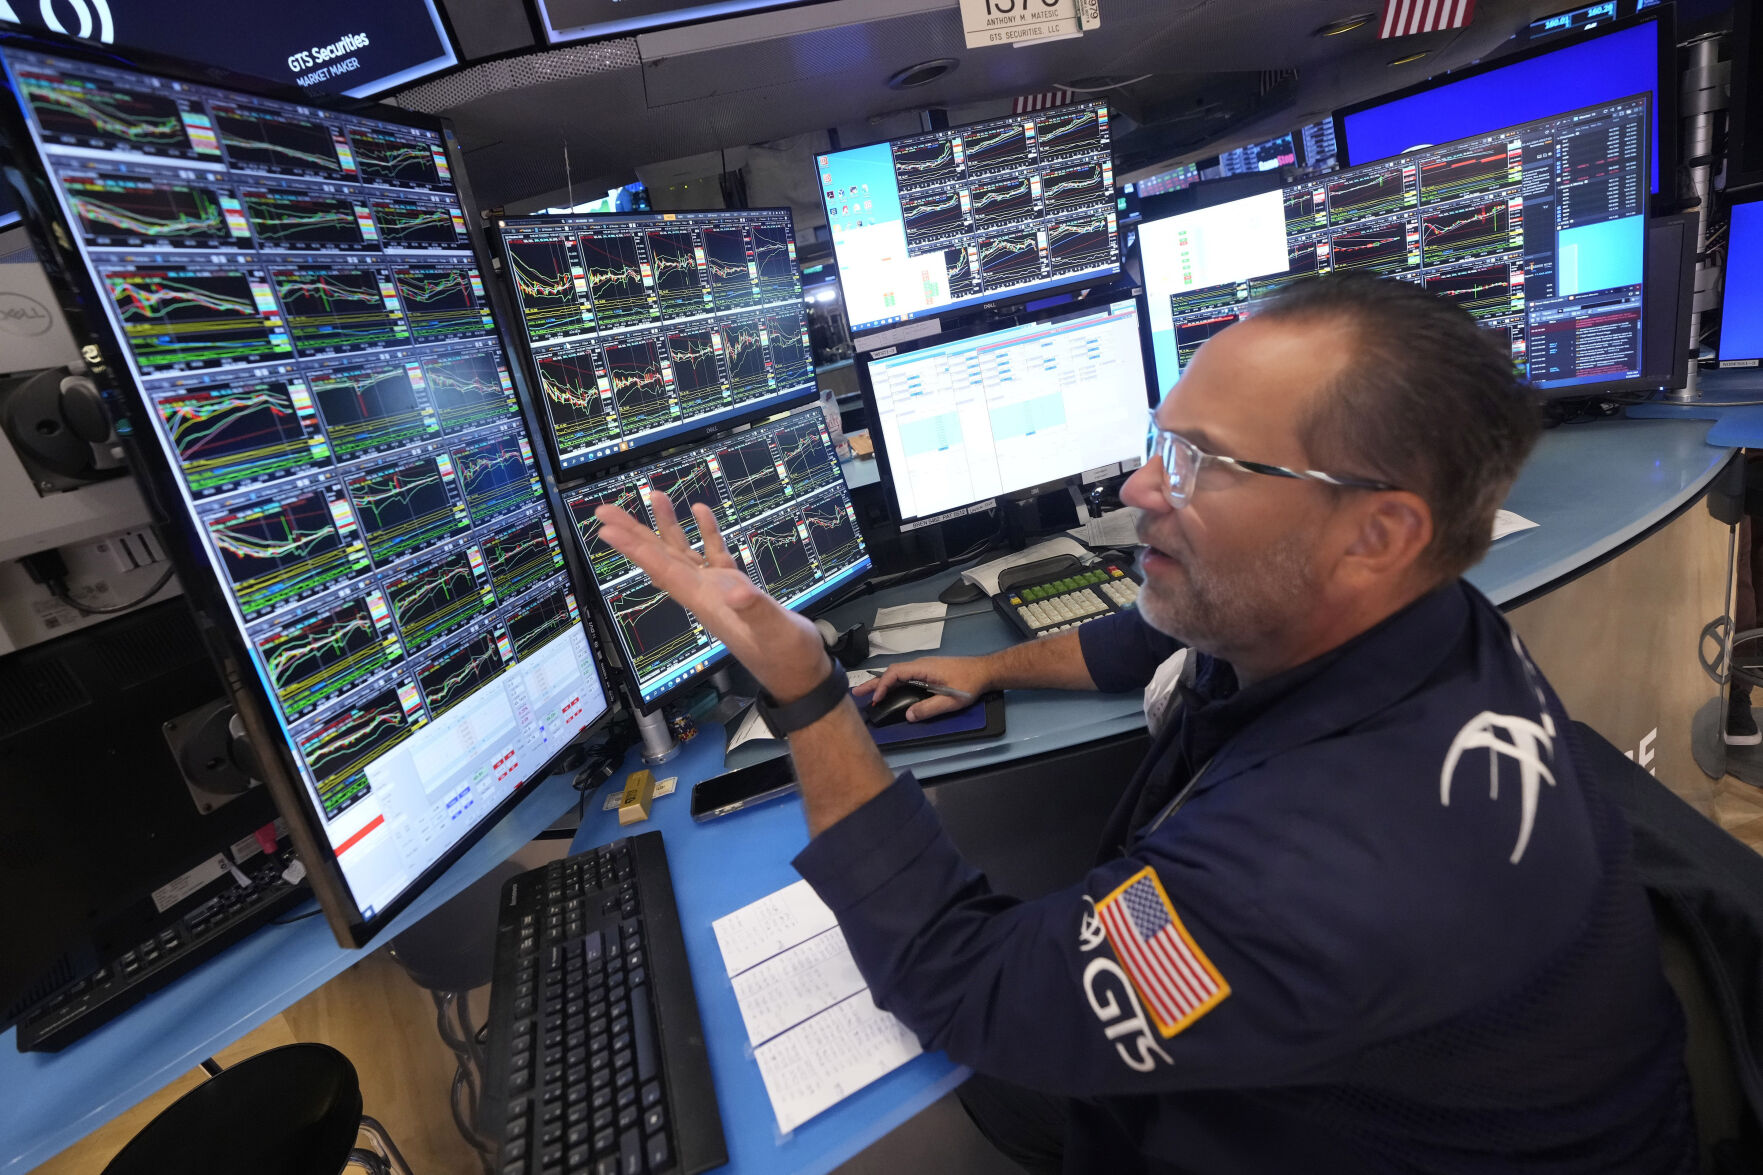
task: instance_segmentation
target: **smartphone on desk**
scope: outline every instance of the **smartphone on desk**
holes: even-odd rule
[[[798,786],[791,756],[783,754],[756,764],[734,770],[699,782],[692,790],[690,813],[694,820],[705,821],[795,793]]]

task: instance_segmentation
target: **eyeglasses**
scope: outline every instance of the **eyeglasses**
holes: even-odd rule
[[[1166,493],[1172,505],[1183,508],[1193,491],[1194,484],[1205,464],[1209,462],[1250,473],[1292,479],[1316,481],[1340,487],[1384,491],[1399,488],[1384,482],[1311,470],[1297,470],[1275,465],[1238,459],[1204,452],[1183,436],[1158,426],[1153,411],[1148,422],[1144,454],[1146,465],[1154,458],[1161,459],[1166,478]]]

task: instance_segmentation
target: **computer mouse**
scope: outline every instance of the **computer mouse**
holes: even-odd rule
[[[867,724],[872,727],[884,727],[907,721],[907,711],[911,706],[938,695],[923,687],[902,681],[893,686],[879,703],[873,704],[865,712],[864,717]]]

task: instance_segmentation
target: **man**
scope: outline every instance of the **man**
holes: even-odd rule
[[[963,1098],[984,1131],[1031,1170],[1224,1172],[1690,1172],[1694,1165],[1680,1014],[1663,980],[1652,918],[1629,862],[1626,827],[1585,776],[1561,706],[1495,609],[1457,577],[1486,551],[1494,512],[1536,438],[1536,408],[1514,383],[1506,355],[1465,313],[1403,282],[1331,278],[1307,284],[1206,343],[1156,413],[1146,461],[1122,493],[1138,509],[1144,583],[1138,610],[976,661],[931,660],[888,672],[874,693],[911,674],[972,690],[1001,687],[1139,688],[1181,643],[1191,648],[1175,708],[1112,817],[1098,864],[1078,887],[1028,903],[997,895],[958,856],[909,773],[895,778],[829,677],[829,660],[811,623],[773,604],[730,561],[705,510],[706,556],[692,552],[664,503],[660,535],[603,506],[604,535],[722,638],[784,710],[812,839],[795,864],[834,911],[878,1004],[976,1074]]]

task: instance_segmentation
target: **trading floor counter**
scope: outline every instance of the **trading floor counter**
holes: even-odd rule
[[[1726,527],[1694,506],[1733,452],[1706,443],[1706,420],[1599,421],[1546,434],[1507,503],[1538,526],[1501,540],[1468,578],[1504,608],[1572,710],[1622,747],[1658,755],[1655,771],[1681,792],[1674,742],[1687,743],[1689,716],[1660,710],[1658,681],[1621,672],[1621,657],[1666,657],[1685,666],[1676,709],[1696,695],[1695,634],[1725,607]],[[656,802],[650,822],[623,830],[599,802],[638,762],[636,755],[588,801],[574,852],[650,827],[663,831],[731,1159],[731,1172],[825,1171],[846,1159],[953,1088],[964,1074],[941,1055],[922,1056],[785,1137],[778,1133],[710,927],[712,920],[796,880],[789,861],[807,840],[799,803],[789,798],[696,825],[687,812],[691,786],[724,768],[722,732],[705,730],[656,774],[678,776],[678,792]],[[361,954],[337,948],[322,918],[269,926],[59,1054],[17,1054],[12,1033],[0,1039],[0,1085],[9,1102],[0,1124],[0,1174],[27,1171],[348,968]],[[988,769],[1020,768],[1083,745],[1131,737],[1144,725],[1138,696],[1040,692],[1008,695],[1006,734],[992,740],[893,753],[892,765],[913,768],[937,792],[940,778]],[[538,783],[537,793],[488,834],[377,941],[382,944],[493,868],[577,802],[566,776]],[[947,620],[939,655],[972,654],[1002,647],[1011,637],[1003,620],[989,612]],[[848,601],[829,616],[839,626],[873,618],[875,607],[933,599],[951,572]],[[1605,718],[1596,699],[1622,681],[1639,700],[1631,709],[1654,728],[1650,753],[1627,711]],[[740,747],[737,763],[779,752],[783,744],[770,742]],[[1611,617],[1622,607],[1651,618],[1644,623]]]

